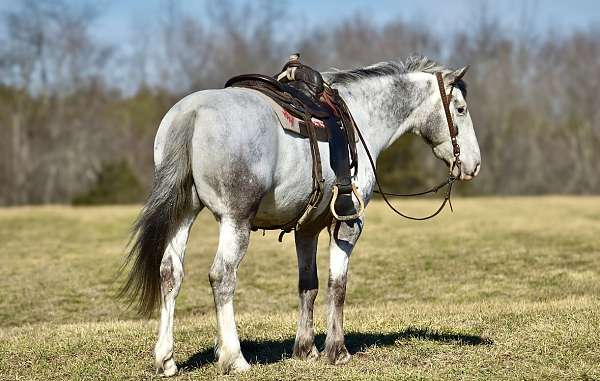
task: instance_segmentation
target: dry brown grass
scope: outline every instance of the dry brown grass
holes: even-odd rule
[[[276,242],[276,233],[255,233],[241,268],[236,299],[243,350],[255,367],[240,379],[600,379],[600,300],[600,198],[547,197],[456,199],[456,212],[422,224],[395,219],[379,202],[368,207],[366,229],[351,260],[346,319],[349,349],[356,354],[349,365],[338,367],[289,359],[294,334],[296,302],[296,270],[292,236],[285,236],[283,245]],[[125,248],[128,228],[139,207],[108,207],[92,208],[46,207],[0,209],[0,379],[136,379],[153,377],[152,352],[157,321],[139,321],[112,297],[119,285],[116,276]],[[212,343],[215,327],[207,274],[217,243],[216,224],[207,212],[196,222],[186,260],[186,278],[178,302],[176,328],[177,358],[182,369],[180,379],[203,379],[217,376],[212,360]],[[322,349],[326,276],[322,276],[317,312],[318,341]],[[326,235],[321,236],[319,263],[321,274],[327,274]],[[425,212],[435,206],[429,202],[402,202],[411,212]]]

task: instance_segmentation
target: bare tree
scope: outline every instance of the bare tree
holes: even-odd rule
[[[102,188],[113,180],[106,175],[129,170],[143,185],[152,182],[152,139],[161,118],[173,103],[190,91],[221,87],[227,78],[243,72],[276,73],[291,52],[301,51],[305,62],[319,69],[350,68],[385,60],[398,60],[417,52],[457,66],[473,65],[467,77],[469,109],[475,122],[485,167],[477,181],[460,188],[467,194],[600,193],[600,179],[595,168],[600,159],[600,116],[594,92],[600,87],[600,33],[596,28],[561,34],[535,34],[536,1],[523,4],[519,24],[511,30],[500,24],[499,19],[483,8],[476,12],[469,30],[441,37],[420,25],[396,19],[380,25],[358,14],[328,26],[308,26],[299,16],[286,13],[285,3],[266,1],[252,2],[208,1],[200,14],[194,14],[173,0],[163,1],[160,22],[149,25],[135,24],[129,47],[101,45],[90,33],[90,27],[99,13],[97,7],[50,0],[24,0],[1,16],[6,30],[0,45],[0,204],[66,202],[94,187],[106,192],[117,192]],[[379,164],[387,172],[386,184],[411,189],[431,183],[443,168],[419,139],[404,138],[382,157]]]

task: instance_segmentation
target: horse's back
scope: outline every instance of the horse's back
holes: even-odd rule
[[[276,122],[275,116],[269,106],[257,95],[242,89],[233,89],[204,90],[192,93],[183,98],[172,107],[163,118],[156,135],[154,144],[155,154],[155,163],[160,162],[162,151],[167,143],[172,124],[178,116],[190,112],[196,113],[196,120],[194,126],[194,144],[200,143],[204,152],[211,151],[218,156],[225,147],[237,148],[240,154],[246,154],[244,146],[249,146],[258,141],[264,144],[274,143],[276,131],[268,126]],[[206,145],[201,142],[211,143]]]

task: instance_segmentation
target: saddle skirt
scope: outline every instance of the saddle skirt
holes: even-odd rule
[[[277,118],[281,127],[285,130],[301,136],[305,138],[309,137],[306,124],[303,120],[294,116],[270,97],[259,91],[255,92],[269,103]],[[329,141],[330,137],[329,129],[323,120],[313,117],[311,120],[315,128],[317,140],[324,142]]]

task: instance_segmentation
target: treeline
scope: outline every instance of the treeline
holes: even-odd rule
[[[221,87],[227,78],[243,72],[276,73],[290,53],[300,51],[305,62],[319,69],[358,67],[384,60],[396,60],[418,52],[453,66],[472,65],[467,77],[470,107],[483,157],[482,174],[472,183],[458,187],[466,194],[600,193],[600,177],[597,169],[600,162],[600,115],[596,93],[600,86],[600,31],[591,29],[559,34],[536,35],[526,29],[506,31],[493,16],[481,12],[467,31],[439,35],[418,24],[397,19],[378,26],[360,14],[331,25],[306,26],[303,16],[285,14],[285,5],[278,2],[248,2],[242,6],[225,1],[209,2],[203,14],[190,14],[173,2],[164,3],[160,19],[149,26],[133,21],[134,39],[117,46],[106,45],[92,36],[91,26],[102,10],[88,6],[68,6],[63,2],[23,0],[19,7],[2,15],[6,31],[0,42],[0,205],[51,203],[105,203],[142,201],[152,180],[152,141],[162,115],[183,95],[200,89]],[[389,187],[411,190],[433,183],[445,170],[419,138],[403,138],[379,160]]]

